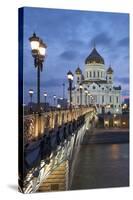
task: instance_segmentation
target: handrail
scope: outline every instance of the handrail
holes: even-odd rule
[[[24,140],[25,144],[30,142],[36,140],[41,137],[48,131],[52,129],[55,129],[60,126],[71,121],[73,121],[79,119],[77,118],[95,110],[95,108],[93,107],[80,107],[82,108],[78,108],[70,110],[58,110],[43,113],[39,114],[36,113],[24,116]]]

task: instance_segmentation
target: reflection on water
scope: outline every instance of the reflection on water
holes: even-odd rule
[[[81,146],[76,163],[74,171],[74,175],[72,183],[71,189],[81,189],[98,188],[113,187],[128,186],[129,184],[129,145],[127,144],[93,144],[91,145],[85,145]]]
[[[112,144],[111,146],[110,144],[110,155],[112,160],[118,160],[120,156],[120,152],[121,154],[120,149],[120,145],[116,144]]]

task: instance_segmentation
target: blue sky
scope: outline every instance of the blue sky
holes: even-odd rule
[[[62,85],[64,81],[66,86],[66,90],[65,92],[67,97],[67,79],[66,74],[70,69],[73,73],[79,64],[81,69],[84,69],[84,63],[85,59],[89,54],[93,47],[94,41],[95,41],[97,50],[101,55],[104,59],[107,67],[111,64],[114,71],[114,77],[115,85],[122,85],[122,96],[129,96],[129,15],[120,13],[111,13],[99,12],[81,11],[65,10],[55,9],[33,8],[25,8],[24,11],[24,101],[26,104],[29,100],[28,92],[29,88],[36,90],[36,78],[37,74],[34,65],[29,42],[28,38],[35,32],[38,36],[42,38],[47,45],[47,56],[44,65],[43,71],[41,74],[41,101],[43,101],[43,95],[44,91],[47,91],[49,97],[49,101],[52,101],[51,97],[55,94],[59,97],[61,97],[63,92]],[[36,101],[36,93],[35,91],[34,97],[34,101]]]

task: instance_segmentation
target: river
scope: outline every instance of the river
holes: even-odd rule
[[[111,187],[117,187],[128,186],[129,184],[129,145],[130,144],[127,143],[123,144],[96,144],[82,145],[79,152],[78,157],[76,161],[74,172],[73,180],[72,181],[71,190],[80,189],[104,188]]]

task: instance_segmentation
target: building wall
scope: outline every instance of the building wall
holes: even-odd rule
[[[113,73],[111,74],[107,73],[105,66],[106,65],[93,63],[94,64],[86,64],[84,68],[85,68],[84,72],[83,73],[84,77],[84,81],[82,78],[82,74],[75,74],[74,82],[75,86],[75,88],[72,92],[72,100],[73,106],[85,105],[89,105],[92,104],[97,106],[97,109],[98,113],[102,113],[103,109],[105,113],[111,112],[112,113],[120,113],[122,112],[121,105],[121,91],[119,90],[114,89],[113,84]],[[86,88],[90,94],[94,97],[94,101],[93,102],[89,96],[86,97],[85,91],[84,89]],[[83,88],[81,93],[79,87],[80,83],[82,83]],[[96,82],[99,81],[98,83]],[[81,96],[82,93],[82,98]]]

